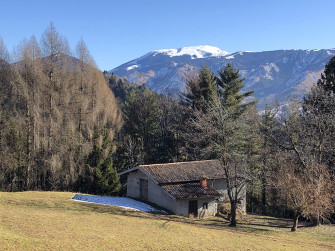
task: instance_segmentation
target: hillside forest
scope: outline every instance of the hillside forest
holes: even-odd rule
[[[244,80],[233,65],[222,65],[220,72],[213,72],[206,66],[189,76],[186,83],[187,93],[181,93],[178,99],[153,92],[144,86],[137,86],[118,76],[99,71],[84,41],[80,40],[75,49],[71,49],[66,40],[51,23],[38,40],[33,36],[23,40],[10,55],[1,37],[0,47],[0,191],[46,190],[69,191],[106,195],[123,195],[125,187],[121,184],[118,172],[143,164],[198,160],[219,159],[225,172],[228,183],[228,193],[232,215],[232,223],[236,222],[234,213],[243,193],[240,188],[247,186],[248,211],[274,216],[294,218],[294,231],[299,217],[311,220],[316,225],[334,220],[335,195],[335,57],[328,62],[321,77],[310,91],[302,100],[294,99],[286,106],[278,103],[268,104],[264,111],[256,111],[256,101],[250,98],[253,92],[243,92]]]

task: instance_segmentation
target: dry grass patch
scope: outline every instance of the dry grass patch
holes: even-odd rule
[[[274,223],[279,219],[255,216],[248,216],[244,218],[236,229],[229,228],[226,220],[219,218],[215,218],[204,220],[191,220],[186,218],[174,216],[157,215],[146,213],[129,211],[116,207],[77,202],[70,200],[74,195],[73,193],[51,192],[24,192],[22,193],[0,193],[0,248],[6,250],[108,250],[247,250],[335,250],[335,234],[334,227],[324,226],[317,228],[300,228],[297,233],[291,233],[289,227],[290,223],[282,220],[281,227],[276,227]]]

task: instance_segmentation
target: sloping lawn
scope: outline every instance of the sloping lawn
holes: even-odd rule
[[[307,227],[300,227],[296,233],[290,233],[290,221],[273,218],[250,215],[244,217],[236,229],[228,228],[228,222],[220,218],[213,218],[205,220],[193,220],[177,216],[161,215],[126,210],[122,208],[89,203],[80,203],[70,199],[76,194],[61,192],[38,192],[0,193],[0,250],[7,250],[205,250],[335,250],[335,226],[323,226],[315,228]]]

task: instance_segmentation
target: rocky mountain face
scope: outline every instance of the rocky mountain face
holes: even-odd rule
[[[242,77],[245,77],[245,91],[254,90],[253,98],[260,100],[258,104],[260,109],[267,103],[269,104],[277,100],[283,103],[287,102],[293,97],[300,97],[306,93],[317,80],[324,69],[325,64],[335,55],[335,49],[307,50],[282,50],[258,52],[252,52],[248,51],[232,53],[225,52],[218,48],[206,45],[202,46],[185,47],[178,49],[168,49],[153,51],[141,57],[121,65],[109,72],[125,78],[129,81],[139,85],[145,84],[148,87],[157,92],[175,96],[180,92],[185,91],[185,84],[187,77],[196,72],[205,65],[209,66],[215,74],[219,70],[224,68],[227,63],[231,63],[234,67],[239,69]]]

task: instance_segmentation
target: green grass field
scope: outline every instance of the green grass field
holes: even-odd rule
[[[75,195],[73,193],[59,192],[32,192],[6,193],[0,192],[0,250],[335,250],[335,226],[307,227],[300,227],[296,233],[290,232],[291,221],[267,217],[248,215],[240,220],[239,226],[235,229],[228,227],[228,221],[217,217],[205,220],[194,220],[176,216],[156,215],[140,212],[127,211],[116,207],[77,202],[69,200]]]

